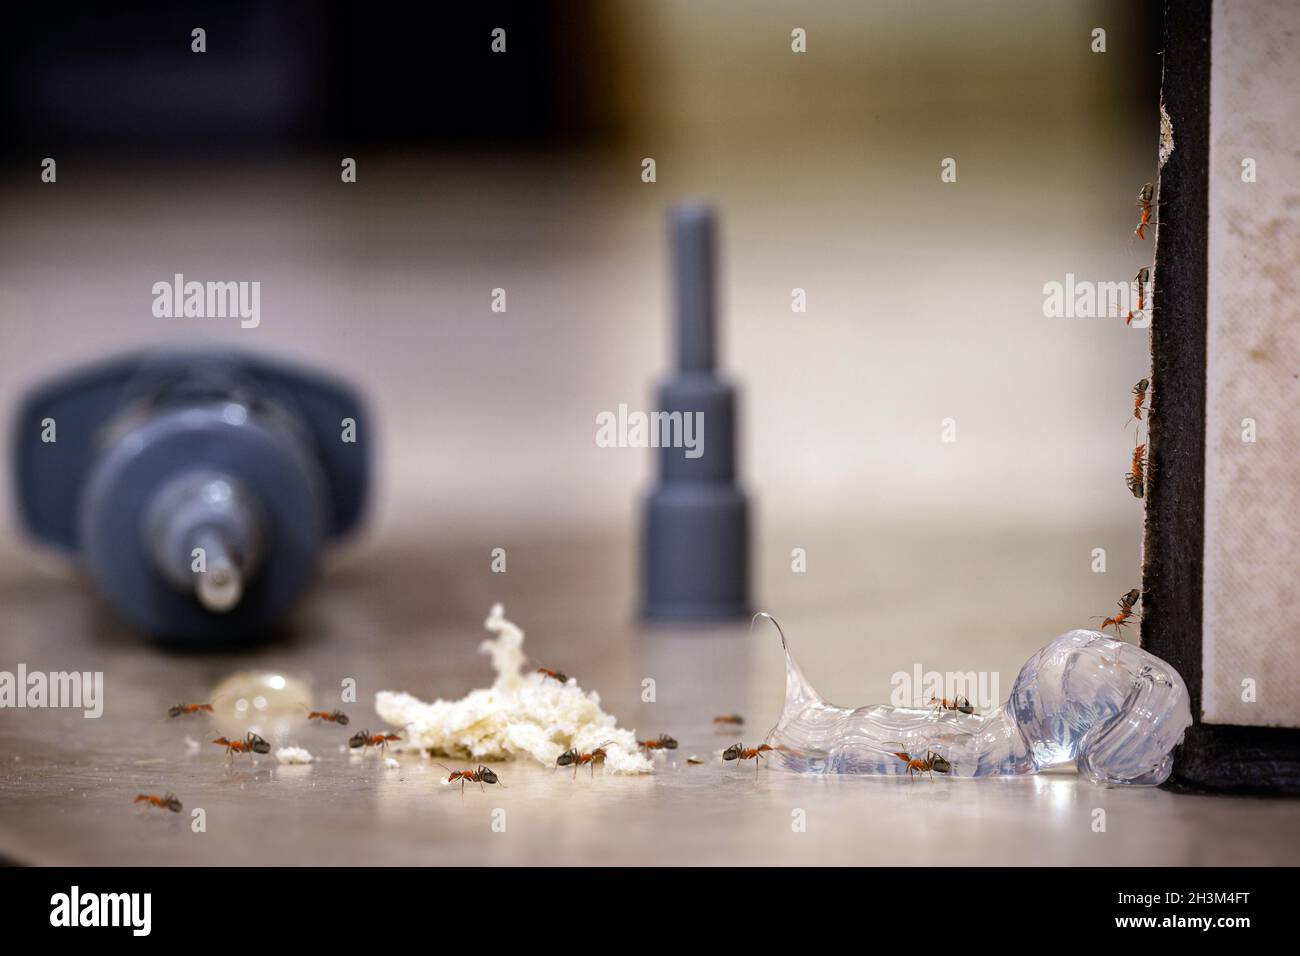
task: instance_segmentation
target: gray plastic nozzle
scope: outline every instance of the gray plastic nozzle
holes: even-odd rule
[[[736,407],[734,387],[715,373],[716,347],[715,215],[709,207],[694,204],[677,207],[672,214],[673,259],[675,268],[677,369],[660,386],[658,408],[672,428],[682,423],[678,434],[696,439],[693,448],[680,442],[659,447],[659,481],[647,500],[643,522],[643,618],[682,621],[742,618],[749,616],[748,504],[736,481]]]

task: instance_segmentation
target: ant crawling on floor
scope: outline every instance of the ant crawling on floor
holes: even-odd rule
[[[571,748],[560,755],[557,759],[557,768],[570,766],[574,768],[574,779],[580,766],[589,765],[591,769],[591,774],[594,780],[594,770],[597,763],[603,764],[607,756],[606,747],[614,741],[606,741],[588,753],[582,753],[576,748]]]
[[[927,705],[935,707],[937,711],[949,710],[969,715],[974,713],[974,707],[966,697],[960,696],[953,699],[936,697],[932,696]]]
[[[182,812],[183,806],[181,802],[173,793],[169,792],[162,796],[145,794],[138,794],[133,803],[148,803],[157,808],[169,810],[176,813]]]
[[[354,749],[373,747],[378,747],[381,751],[386,750],[390,742],[401,740],[400,734],[395,733],[381,734],[372,734],[368,729],[357,732],[349,739],[349,748]]]
[[[462,783],[461,792],[463,797],[464,787],[467,782],[479,782],[481,790],[485,790],[484,784],[504,786],[494,771],[482,765],[478,766],[476,770],[468,770],[454,771],[440,763],[438,764],[450,773],[446,783],[450,784],[458,780]]]
[[[184,715],[188,715],[203,711],[211,713],[215,710],[211,704],[193,704],[179,703],[169,708],[168,715],[171,719]]]
[[[661,750],[674,750],[678,748],[678,742],[673,738],[666,734],[661,734],[657,739],[649,740],[637,740],[638,747],[648,751]]]
[[[755,748],[746,748],[741,741],[723,751],[722,757],[723,761],[741,761],[749,759],[755,759],[756,774],[759,767],[759,759],[766,761],[765,753],[773,751],[772,747],[766,744],[762,744]]]
[[[270,744],[257,734],[250,731],[243,740],[238,739],[230,740],[223,736],[212,741],[212,743],[226,747],[227,757],[237,754],[249,753],[266,754],[270,752]]]
[[[915,775],[919,773],[929,773],[931,781],[935,772],[946,774],[950,773],[952,768],[951,763],[945,758],[931,750],[927,750],[925,758],[912,758],[908,752],[894,752],[894,755],[906,763],[910,780],[914,783]]]
[[[335,723],[341,726],[346,726],[349,722],[348,716],[340,710],[336,709],[330,712],[322,711],[313,711],[308,714],[307,719],[312,720],[325,721]]]

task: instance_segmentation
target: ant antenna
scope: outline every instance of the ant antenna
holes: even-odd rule
[[[760,611],[755,614],[751,621],[750,633],[752,634],[755,625],[759,618],[764,618],[771,622],[777,629],[781,639],[783,650],[788,650],[786,639],[784,633],[776,619],[768,613]]]

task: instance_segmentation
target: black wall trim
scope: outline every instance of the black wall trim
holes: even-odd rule
[[[1177,790],[1300,794],[1300,730],[1202,724],[1202,593],[1203,589],[1209,143],[1211,0],[1167,0],[1164,13],[1164,73],[1162,99],[1172,124],[1174,149],[1160,176],[1158,219],[1159,224],[1152,321],[1152,392],[1148,444],[1150,479],[1147,492],[1142,632],[1143,647],[1174,666],[1189,685],[1194,722],[1177,754],[1168,787]]]

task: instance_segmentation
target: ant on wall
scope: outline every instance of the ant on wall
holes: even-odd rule
[[[712,721],[714,724],[739,726],[744,724],[744,718],[738,714],[731,714],[729,715],[722,715],[713,717]]]
[[[1127,621],[1133,614],[1133,607],[1141,598],[1140,589],[1134,588],[1121,597],[1118,603],[1120,610],[1118,614],[1112,617],[1105,617],[1101,626],[1103,630],[1109,626],[1114,626],[1117,636],[1121,636],[1121,628],[1127,625]]]
[[[1144,266],[1140,268],[1134,277],[1133,281],[1137,286],[1137,308],[1128,312],[1126,319],[1126,326],[1131,325],[1135,317],[1139,317],[1143,314],[1146,304],[1145,293],[1150,277],[1149,268]]]
[[[925,758],[912,758],[908,752],[894,752],[894,755],[906,763],[910,779],[914,784],[915,774],[929,772],[931,781],[935,772],[946,774],[950,773],[952,768],[951,764],[948,760],[928,749]]]
[[[1137,199],[1137,205],[1140,211],[1140,220],[1133,234],[1140,240],[1145,240],[1145,229],[1152,224],[1151,218],[1153,210],[1154,188],[1152,184],[1148,182],[1141,187]]]
[[[1146,460],[1145,455],[1146,443],[1136,445],[1132,458],[1131,469],[1125,476],[1125,483],[1135,498],[1144,498],[1145,470]]]
[[[663,749],[666,750],[675,750],[678,746],[678,742],[673,738],[666,734],[661,734],[658,738],[653,740],[637,741],[638,747],[651,751]]]
[[[332,722],[345,727],[349,722],[348,716],[340,710],[336,709],[330,712],[320,711],[313,711],[308,714],[307,719]]]

